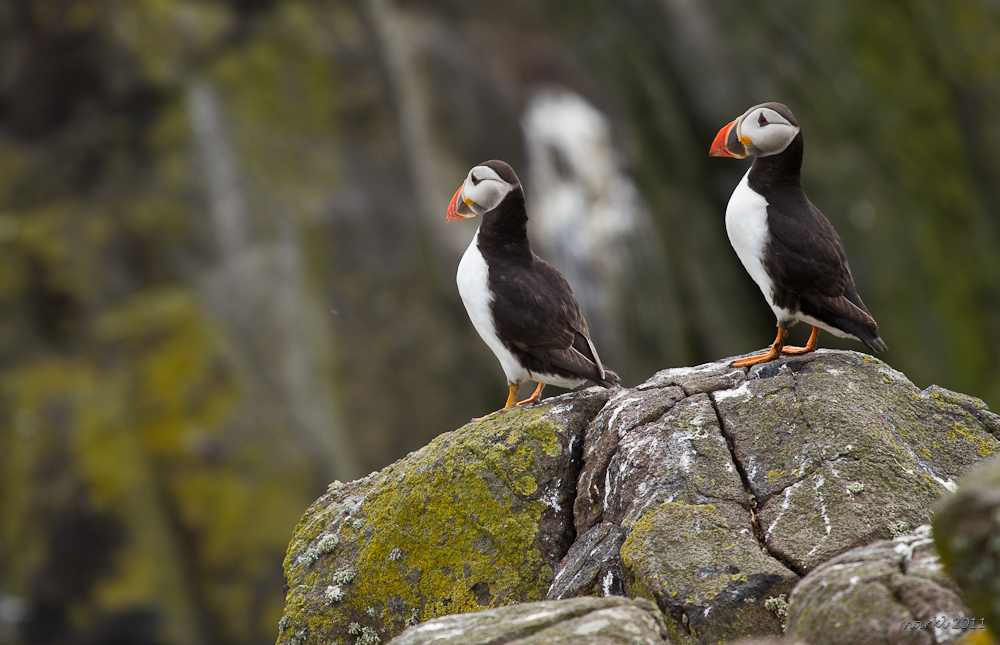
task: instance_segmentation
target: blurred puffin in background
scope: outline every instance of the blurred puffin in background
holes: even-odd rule
[[[472,168],[450,202],[446,218],[449,222],[479,215],[483,220],[458,266],[457,283],[461,297],[475,328],[500,361],[508,382],[509,394],[504,409],[537,402],[546,383],[573,389],[588,380],[604,387],[614,387],[620,380],[618,375],[603,365],[591,339],[586,321],[567,281],[555,268],[532,252],[527,235],[527,215],[523,190],[514,171],[503,161],[491,160]],[[518,386],[527,381],[535,381],[539,384],[530,398],[517,402]]]
[[[803,137],[795,117],[785,105],[771,102],[754,106],[719,131],[710,148],[710,156],[742,159],[749,155],[754,157],[753,163],[731,196],[726,212],[726,229],[732,245],[747,271],[760,288],[777,319],[777,335],[768,352],[734,361],[733,366],[747,366],[771,360],[783,354],[798,354],[816,350],[820,328],[837,336],[858,339],[874,352],[886,351],[887,346],[878,333],[878,326],[858,295],[841,240],[829,221],[807,198],[799,182],[803,155]],[[789,329],[800,320],[813,326],[806,347],[783,346]]]

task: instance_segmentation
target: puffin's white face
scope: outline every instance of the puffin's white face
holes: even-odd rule
[[[484,165],[480,165],[471,169],[465,181],[455,194],[449,206],[447,221],[481,215],[497,207],[507,194],[513,190],[514,186],[500,177],[494,169]]]
[[[792,124],[784,117],[773,109],[766,107],[753,107],[742,116],[738,127],[740,140],[746,148],[747,154],[760,157],[779,153],[785,150],[799,132],[799,127]]]
[[[751,108],[741,116],[725,126],[718,134],[710,150],[710,155],[740,158],[750,155],[761,157],[777,154],[783,152],[799,132],[800,128],[787,118],[770,106],[775,104],[763,104]]]

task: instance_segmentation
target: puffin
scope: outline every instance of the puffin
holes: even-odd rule
[[[603,364],[591,339],[587,323],[569,284],[559,271],[532,251],[527,234],[528,217],[522,187],[513,169],[504,161],[490,160],[473,167],[450,201],[446,216],[447,222],[477,216],[483,219],[458,267],[457,277],[458,290],[474,327],[499,360],[507,380],[509,392],[504,410],[537,402],[546,383],[571,389],[589,381],[610,389],[620,381],[619,376]],[[537,388],[531,396],[518,403],[517,396],[520,385],[530,381],[538,382]]]
[[[709,150],[710,156],[743,159],[749,155],[754,157],[752,164],[730,197],[725,216],[728,237],[744,267],[759,287],[777,319],[777,336],[767,352],[734,361],[732,366],[747,366],[772,360],[783,354],[800,354],[816,350],[820,328],[837,336],[859,340],[875,353],[888,348],[878,333],[878,326],[859,296],[849,266],[843,243],[828,219],[805,195],[799,178],[803,159],[803,137],[798,123],[790,109],[781,103],[771,102],[753,106],[718,132]],[[801,321],[813,326],[806,347],[784,346],[790,327]]]

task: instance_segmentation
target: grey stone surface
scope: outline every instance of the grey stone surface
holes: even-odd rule
[[[428,645],[432,643],[447,643],[451,645],[561,645],[659,645],[668,643],[666,628],[662,615],[654,604],[645,599],[607,598],[584,597],[570,600],[535,602],[466,614],[442,617],[411,628],[391,641],[389,645]]]
[[[993,459],[960,480],[956,493],[943,500],[933,520],[935,542],[947,569],[960,586],[967,601],[994,634],[1000,634],[1000,460]]]
[[[822,350],[746,369],[734,369],[725,361],[662,371],[637,387],[612,391],[591,389],[546,400],[542,406],[505,412],[447,434],[381,472],[332,490],[313,505],[297,528],[284,565],[289,588],[279,642],[300,645],[348,638],[388,640],[410,625],[437,617],[545,599],[624,595],[651,599],[663,614],[667,637],[671,643],[712,643],[779,635],[784,617],[779,610],[802,577],[850,549],[904,533],[928,521],[937,499],[958,477],[1000,449],[1000,420],[976,399],[933,386],[922,391],[881,361],[857,352]],[[947,594],[941,592],[920,605],[928,589],[949,589],[919,562],[902,572],[885,563],[869,566],[874,581],[850,602],[881,607],[886,619],[923,616]]]
[[[960,598],[955,583],[944,574],[930,535],[930,526],[924,525],[911,534],[853,549],[819,566],[799,583],[789,599],[787,637],[818,645],[880,645],[884,644],[943,645],[953,643],[971,630],[960,628],[974,621],[974,615]]]
[[[752,367],[748,380],[735,389],[713,392],[713,398],[760,511],[759,520],[770,552],[802,574],[840,552],[926,523],[939,496],[951,488],[960,474],[998,450],[996,417],[974,399],[933,387],[921,392],[899,372],[866,354],[820,350],[816,354]]]
[[[712,387],[730,387],[746,378],[744,373],[720,362],[697,368],[662,372],[641,387],[620,392],[611,399],[588,429],[575,513],[577,533],[589,539],[595,527],[616,527],[626,537],[619,556],[612,554],[604,564],[606,580],[612,584],[620,570],[626,595],[653,597],[672,618],[676,638],[729,639],[742,635],[775,633],[781,630],[779,620],[762,606],[765,598],[789,592],[799,576],[763,552],[754,532],[749,500],[710,397]],[[561,582],[569,571],[595,571],[602,567],[593,559],[601,553],[571,550],[557,571],[556,580]],[[572,594],[560,589],[555,596],[566,597]]]
[[[609,401],[588,427],[584,445],[583,466],[578,485],[578,492],[574,505],[575,526],[578,534],[582,534],[602,520],[604,512],[604,495],[609,464],[617,452],[621,440],[635,428],[653,424],[680,400],[686,397],[685,392],[677,386],[657,388],[648,387],[644,384],[632,389],[620,389]]]
[[[602,523],[592,527],[583,535],[578,537],[564,558],[565,566],[561,567],[547,594],[548,599],[553,600],[588,595],[599,595],[603,596],[624,595],[620,559],[621,548],[624,540],[622,532],[615,524]]]
[[[731,368],[728,360],[693,367],[663,370],[640,386],[616,393],[588,428],[574,512],[578,539],[591,540],[594,527],[618,526],[624,539],[620,556],[587,549],[571,549],[556,571],[556,579],[580,579],[580,573],[603,570],[592,558],[606,557],[603,571],[621,572],[625,594],[652,597],[675,622],[679,635],[707,642],[743,635],[779,634],[781,621],[762,605],[790,590],[798,579],[825,561],[856,546],[904,533],[928,521],[937,498],[951,487],[958,476],[998,449],[998,418],[978,400],[933,386],[921,392],[900,373],[871,356],[854,352],[821,350],[745,369]],[[590,576],[579,588],[582,594],[598,587]],[[573,592],[554,586],[549,594],[567,598]]]
[[[690,635],[694,642],[708,643],[725,642],[741,636],[775,634],[780,633],[780,619],[765,606],[766,600],[790,592],[798,577],[762,550],[754,538],[748,515],[739,505],[732,503],[691,504],[684,502],[667,502],[646,512],[633,526],[621,550],[625,590],[628,595],[654,598],[663,610],[675,619],[675,637],[685,643]]]

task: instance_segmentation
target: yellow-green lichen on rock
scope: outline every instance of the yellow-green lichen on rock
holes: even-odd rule
[[[279,642],[327,642],[348,637],[352,623],[387,640],[418,620],[545,598],[555,566],[568,547],[572,532],[569,508],[576,479],[571,449],[580,446],[583,429],[607,398],[605,391],[595,389],[573,397],[568,404],[555,399],[535,408],[504,411],[441,436],[422,449],[379,472],[347,485],[335,486],[308,511],[297,528],[284,563],[288,589]]]
[[[732,438],[735,456],[744,464],[748,485],[758,501],[758,516],[770,552],[790,563],[800,573],[807,572],[832,556],[876,539],[891,537],[927,522],[936,499],[953,485],[957,475],[1000,447],[997,417],[979,400],[935,386],[920,391],[902,374],[876,358],[855,352],[820,350],[803,357],[784,359],[752,368],[740,393],[721,391],[713,393],[722,420]]]
[[[280,596],[262,597],[263,587],[274,579],[275,571],[267,563],[282,546],[310,486],[310,472],[278,448],[263,453],[251,448],[246,427],[233,427],[231,418],[242,393],[224,337],[206,318],[194,296],[182,289],[164,288],[135,297],[99,320],[97,336],[108,356],[130,357],[126,362],[111,361],[108,378],[120,388],[124,414],[133,428],[138,451],[146,470],[161,469],[164,473],[158,481],[149,481],[167,494],[169,519],[201,538],[190,553],[175,552],[172,558],[192,558],[208,576],[194,589],[185,589],[186,596],[198,598],[211,613],[219,617],[218,629],[234,641],[252,640],[255,634],[269,631],[280,612]],[[217,458],[211,468],[201,462],[209,453]],[[161,528],[162,537],[172,534],[168,527]]]
[[[271,640],[283,606],[280,563],[292,526],[320,488],[323,463],[297,436],[284,401],[264,400],[249,384],[264,370],[247,363],[279,364],[257,334],[254,356],[238,345],[243,337],[220,322],[219,299],[206,298],[204,286],[216,270],[205,172],[195,162],[199,139],[186,97],[192,77],[218,84],[223,106],[236,106],[225,120],[234,139],[236,163],[253,175],[239,186],[260,203],[282,203],[282,216],[314,215],[329,196],[337,132],[334,34],[329,7],[293,0],[257,14],[241,3],[207,3],[194,0],[143,0],[114,4],[82,0],[69,3],[24,3],[24,11],[0,11],[5,69],[0,91],[59,106],[55,118],[19,135],[12,102],[0,119],[0,304],[5,313],[0,338],[3,429],[0,434],[0,543],[13,556],[5,566],[2,591],[24,600],[23,631],[42,621],[55,641],[115,639],[108,630],[135,628],[129,639],[152,643],[259,643]],[[55,47],[71,37],[73,56]],[[67,561],[84,563],[78,576]],[[9,83],[28,83],[23,93]],[[232,36],[247,27],[246,39]]]
[[[934,388],[921,391],[885,363],[854,352],[821,350],[799,357],[785,357],[746,371],[731,367],[728,360],[691,368],[666,369],[638,387],[615,395],[588,430],[576,504],[577,541],[556,571],[556,593],[562,598],[613,588],[619,578],[625,593],[654,599],[666,616],[675,642],[721,642],[745,635],[780,634],[780,621],[766,603],[788,592],[802,575],[855,545],[905,533],[927,521],[936,499],[960,474],[999,446],[994,431],[1000,420],[978,400]],[[597,532],[622,535],[620,554],[606,550]],[[681,398],[667,390],[680,387]]]
[[[4,380],[4,398],[16,411],[19,429],[2,453],[6,476],[0,497],[4,545],[19,552],[18,569],[6,572],[10,592],[50,602],[55,611],[65,611],[72,630],[85,634],[92,627],[95,616],[135,616],[144,622],[134,625],[155,642],[182,642],[198,638],[197,615],[179,566],[180,556],[152,474],[150,458],[128,424],[120,392],[99,373],[79,362],[52,360],[17,371]],[[72,566],[61,553],[86,553],[87,566]],[[48,494],[42,497],[31,483],[41,477],[48,479]],[[38,575],[45,575],[52,586],[37,588]],[[151,607],[167,620],[158,620]]]
[[[687,642],[692,635],[701,643],[723,642],[743,636],[780,633],[780,621],[759,602],[753,600],[763,592],[774,595],[789,591],[799,578],[763,552],[755,539],[746,511],[732,502],[721,500],[718,504],[692,504],[678,501],[665,503],[646,512],[633,526],[621,549],[621,557],[627,595],[648,597],[666,611],[672,609],[688,617],[686,634],[675,633],[675,642]]]

